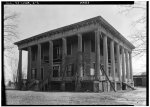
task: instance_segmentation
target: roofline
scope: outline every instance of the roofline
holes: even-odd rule
[[[72,24],[65,26],[59,28],[44,32],[45,33],[40,33],[40,34],[24,39],[14,43],[16,45],[18,45],[22,43],[23,41],[23,43],[27,41],[32,41],[34,39],[40,38],[44,36],[44,35],[44,34],[48,34],[50,35],[49,36],[59,33],[63,32],[64,31],[68,31],[68,30],[76,28],[82,26],[83,23],[84,25],[87,21],[89,23],[93,23],[97,22],[101,25],[102,23],[105,24],[101,26],[104,26],[108,27],[112,30],[109,32],[114,33],[116,34],[114,35],[118,37],[116,38],[118,38],[125,41],[125,43],[133,49],[135,49],[135,46],[131,43],[121,34],[111,25],[103,18],[101,16],[97,16],[97,17],[92,18],[82,21]],[[46,36],[48,36],[48,35],[45,35]]]

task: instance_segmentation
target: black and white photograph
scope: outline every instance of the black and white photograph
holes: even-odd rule
[[[147,106],[149,93],[148,92],[149,83],[148,78],[147,60],[148,32],[148,12],[149,1],[99,1],[79,1],[69,2],[63,1],[59,2],[49,1],[12,1],[2,1],[2,47],[2,55],[3,61],[2,68],[2,105],[71,105],[95,105],[99,106],[103,105],[138,106]]]

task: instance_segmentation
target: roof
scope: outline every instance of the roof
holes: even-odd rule
[[[115,36],[122,41],[124,41],[124,43],[128,45],[131,49],[133,49],[136,47],[132,44],[123,36],[112,26],[104,19],[100,16],[98,16],[93,18],[92,18],[76,23],[66,26],[52,30],[36,35],[26,39],[24,39],[20,41],[14,43],[15,45],[19,45],[30,42],[30,41],[38,39],[49,36],[49,37],[58,33],[60,33],[71,30],[85,26],[90,24],[94,24],[98,23],[103,27],[109,31]]]
[[[134,76],[146,76],[146,72],[137,72],[139,73],[135,73]]]

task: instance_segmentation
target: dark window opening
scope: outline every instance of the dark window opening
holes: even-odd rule
[[[57,46],[55,46],[53,50],[53,59],[60,59],[61,57],[61,47]]]
[[[72,51],[71,53],[72,49],[72,45],[70,44],[68,44],[67,47],[67,55],[71,55]]]
[[[82,41],[82,52],[85,52],[85,45],[84,47],[85,44],[83,40]]]
[[[106,72],[101,70],[100,70],[102,74],[102,76],[104,76],[104,72]],[[101,65],[103,69],[104,70],[104,65],[102,63]]]
[[[111,67],[108,67],[108,75],[111,76]]]
[[[49,63],[49,56],[44,56],[44,61],[45,63]]]
[[[45,79],[44,78],[44,70],[45,69],[41,68],[41,80]]]
[[[41,49],[41,59],[43,59],[44,55],[44,51],[42,47]]]
[[[34,49],[33,48],[32,55],[32,61],[35,61],[37,58],[37,51]]]
[[[91,40],[91,52],[95,52],[95,41],[93,40]]]
[[[74,74],[73,66],[75,65],[72,64],[70,64],[65,67],[67,67],[66,70],[66,76],[69,77],[73,76]]]
[[[31,77],[32,79],[36,79],[37,73],[36,69],[34,68],[32,68]]]
[[[85,75],[85,64],[83,62],[82,64],[83,76]]]
[[[53,66],[53,77],[59,77],[59,66]]]

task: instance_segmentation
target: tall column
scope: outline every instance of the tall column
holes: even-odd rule
[[[67,52],[67,45],[66,38],[62,38],[62,72],[61,70],[62,74],[62,75],[61,75],[63,79],[63,74],[65,76],[63,73],[65,73],[65,59]],[[65,91],[65,82],[63,80],[61,86],[62,91]]]
[[[18,89],[21,90],[22,86],[22,50],[20,48],[19,52],[19,56],[18,69]]]
[[[53,41],[51,39],[49,42],[49,67],[48,80],[48,89],[51,90],[51,85],[49,81],[51,80],[52,76],[53,72],[52,74],[53,70]]]
[[[108,47],[107,40],[107,36],[104,36],[103,41],[103,50],[104,60],[103,58],[104,64],[104,69],[106,73],[106,74],[109,78],[108,73]],[[106,85],[107,83],[106,87],[105,87],[107,91],[110,91],[110,85],[108,81],[107,81]]]
[[[40,80],[41,78],[41,44],[38,44],[38,49],[37,62],[37,79]]]
[[[117,69],[119,78],[118,76],[120,84],[120,87],[122,87],[122,83],[121,74],[121,68],[120,63],[121,65],[120,58],[120,47],[118,43],[117,44],[116,48],[117,50]],[[120,89],[121,91],[121,88]]]
[[[76,91],[80,91],[81,87],[80,79],[81,79],[83,75],[82,64],[82,35],[80,34],[76,35],[78,36],[78,48],[77,59],[78,57],[77,66],[77,74],[76,87]],[[78,79],[78,77],[79,77],[79,78]]]
[[[116,87],[115,76],[115,64],[114,51],[114,42],[115,41],[111,40],[110,46],[111,60],[111,68],[113,80],[115,89],[116,91]]]
[[[28,66],[27,79],[29,82],[31,79],[31,47],[28,47]]]
[[[96,46],[95,44],[96,50],[95,48],[96,52],[96,67],[95,72],[96,70],[95,74],[96,80],[101,80],[100,75],[100,32],[101,31],[97,30],[95,32],[95,38]]]
[[[103,44],[103,48],[104,62],[104,69],[107,75],[108,75],[108,49],[107,40],[107,36],[104,36],[104,37],[103,41],[104,39]]]
[[[80,34],[78,34],[78,71],[79,77],[82,77],[83,76],[82,65],[82,35]]]
[[[129,57],[130,69],[130,77],[132,83],[133,81],[133,76],[132,63],[132,59],[131,52],[129,52]]]
[[[51,77],[52,79],[53,66],[53,41],[51,39],[49,42],[49,65],[50,69],[48,77],[50,81]]]
[[[125,69],[125,58],[123,57],[125,57],[124,53],[124,49],[123,46],[121,50],[122,56],[122,82],[126,83],[124,82],[126,82]],[[126,88],[125,84],[124,86],[123,84],[123,90],[127,89]]]
[[[129,64],[128,55],[128,51],[126,49],[125,53],[126,59],[126,72],[127,82],[129,82]]]
[[[118,43],[116,47],[117,49],[117,67],[119,79],[120,83],[122,80],[121,81],[121,76],[120,63],[121,63],[120,60],[120,47]]]

